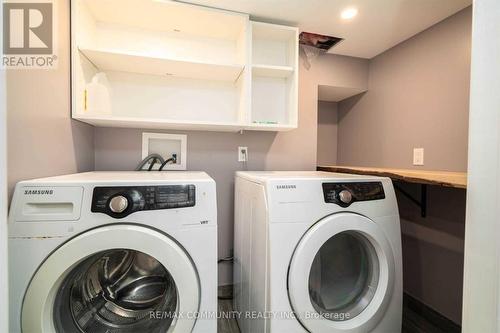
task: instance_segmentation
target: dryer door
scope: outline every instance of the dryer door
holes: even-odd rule
[[[384,313],[391,296],[395,272],[393,254],[390,244],[381,228],[368,218],[354,213],[339,213],[327,217],[319,221],[307,231],[300,241],[294,252],[290,265],[288,278],[290,302],[295,315],[308,331],[317,333],[337,331],[348,332],[366,332],[375,327]]]
[[[23,332],[86,332],[90,333],[109,332],[172,332],[190,332],[194,325],[195,315],[199,308],[200,294],[198,275],[193,263],[184,250],[173,240],[160,232],[144,227],[133,225],[113,225],[99,228],[86,232],[68,241],[49,256],[38,269],[31,282],[25,295],[22,312],[22,324]]]

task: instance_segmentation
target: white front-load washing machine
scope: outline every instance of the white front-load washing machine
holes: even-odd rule
[[[394,333],[401,332],[402,312],[402,263],[400,225],[397,204],[391,180],[386,178],[317,172],[238,172],[236,176],[234,270],[234,306],[242,333],[273,332],[351,333],[358,332]]]
[[[115,333],[159,332],[216,332],[217,282],[217,227],[215,182],[204,172],[90,172],[21,182],[16,185],[9,216],[10,332],[38,333],[59,332]]]

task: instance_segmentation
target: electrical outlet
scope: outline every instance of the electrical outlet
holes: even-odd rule
[[[413,165],[418,166],[423,166],[424,164],[424,148],[414,148],[413,151]]]
[[[248,147],[238,147],[238,162],[244,162],[248,161]]]

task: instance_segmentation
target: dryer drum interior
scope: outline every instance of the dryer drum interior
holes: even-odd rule
[[[351,231],[346,231],[335,235],[324,243],[314,258],[309,275],[309,294],[312,305],[326,320],[341,321],[354,318],[366,308],[373,298],[379,281],[379,265],[375,249],[368,239],[361,234]]]
[[[114,249],[97,253],[75,265],[63,281],[56,297],[54,309],[54,322],[59,332],[90,332],[94,333],[115,332],[125,333],[132,332],[165,332],[172,324],[177,306],[178,296],[176,285],[172,277],[165,267],[153,257],[138,251],[126,249]]]

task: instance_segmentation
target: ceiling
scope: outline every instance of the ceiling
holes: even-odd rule
[[[301,31],[306,31],[344,38],[345,40],[330,50],[329,53],[366,58],[371,58],[379,54],[451,15],[470,5],[473,0],[186,0],[186,2],[251,14],[252,19],[263,21],[293,25],[299,27]],[[344,9],[355,6],[358,10],[358,14],[354,19],[347,21],[340,18],[340,14]]]

